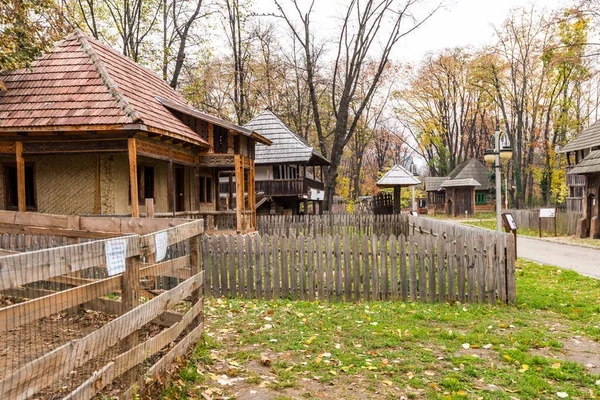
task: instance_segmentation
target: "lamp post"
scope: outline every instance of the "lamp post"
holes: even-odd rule
[[[484,159],[489,165],[494,162],[496,187],[496,213],[497,215],[496,228],[498,232],[502,232],[502,222],[501,211],[502,207],[501,200],[502,193],[501,192],[501,160],[508,160],[512,158],[512,150],[506,142],[501,148],[500,142],[501,132],[497,125],[494,135],[494,149],[489,149],[485,152]]]

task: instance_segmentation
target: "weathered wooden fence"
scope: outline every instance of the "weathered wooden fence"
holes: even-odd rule
[[[295,215],[291,216],[277,215],[267,215],[257,216],[257,229],[259,233],[271,235],[288,235],[293,234],[297,235],[301,234],[314,236],[318,234],[323,235],[365,234],[369,235],[373,234],[382,235],[399,234],[402,229],[401,224],[406,224],[408,220],[408,215],[392,214],[381,215],[367,214],[329,214],[327,215]]]
[[[540,225],[539,210],[524,210],[513,209],[506,211],[512,214],[519,228],[538,230]],[[575,235],[577,228],[577,221],[582,218],[582,214],[576,213],[556,212],[556,230],[558,234]],[[554,233],[554,219],[550,218],[542,218],[541,223],[542,232],[547,232]]]
[[[52,398],[89,399],[116,385],[121,388],[119,399],[134,398],[134,392],[141,393],[159,377],[201,337],[203,330],[203,304],[202,291],[204,278],[200,260],[200,238],[204,221],[198,220],[142,236],[135,234],[108,239],[0,257],[0,348],[5,349],[0,354],[0,399]],[[142,277],[146,281],[163,276],[175,278],[179,284],[171,290],[158,292],[142,286]],[[189,252],[177,258],[155,261],[168,253],[168,248],[184,242]],[[133,228],[162,222],[129,219]],[[108,232],[113,219],[106,219],[103,226],[98,220],[97,228]],[[79,230],[72,228],[70,234],[82,234]],[[102,274],[94,278],[96,270],[102,270]]]
[[[203,269],[205,273],[204,290],[216,297],[223,296],[269,299],[273,298],[350,301],[368,300],[456,301],[475,303],[515,302],[516,295],[513,236],[417,218],[398,218],[396,222],[403,223],[404,229],[399,235],[354,234],[332,235],[248,235],[244,236],[206,235],[202,238],[203,258]]]

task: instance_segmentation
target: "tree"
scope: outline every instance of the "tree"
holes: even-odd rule
[[[70,28],[66,23],[61,11],[53,0],[31,0],[27,1],[15,0],[7,0],[0,3],[0,71],[20,68],[27,65],[55,42],[69,32]],[[0,89],[5,87],[0,81]]]
[[[435,10],[431,12],[423,19],[415,20],[412,14],[415,5],[419,4],[419,0],[410,0],[402,4],[393,0],[367,0],[361,3],[355,0],[351,1],[344,12],[338,38],[330,96],[335,125],[330,138],[327,137],[328,133],[323,130],[315,82],[314,45],[314,37],[311,28],[311,16],[315,0],[311,2],[307,12],[302,12],[298,4],[298,0],[290,0],[301,23],[301,27],[296,26],[289,11],[282,6],[282,0],[274,0],[280,14],[304,50],[306,70],[315,128],[322,153],[330,158],[331,164],[326,170],[325,195],[325,209],[330,210],[333,202],[339,166],[346,146],[354,134],[364,110],[378,87],[381,76],[389,60],[391,51],[395,48],[399,40],[417,28],[432,15]],[[381,43],[381,48],[373,59],[376,66],[372,81],[368,88],[364,97],[350,110],[356,100],[357,85],[372,55],[375,43]],[[405,24],[413,21],[412,25],[405,29]]]

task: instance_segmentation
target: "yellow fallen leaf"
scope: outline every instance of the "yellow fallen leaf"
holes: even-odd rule
[[[504,355],[504,359],[510,362],[511,360],[512,362],[512,358],[508,355]]]
[[[552,369],[560,369],[561,365],[560,363],[553,363],[552,365]]]
[[[384,381],[381,382],[385,384],[389,386],[390,386],[394,383],[393,382],[388,380],[384,380]]]
[[[329,373],[335,376],[337,376],[337,372],[333,371],[335,370],[330,370]]]

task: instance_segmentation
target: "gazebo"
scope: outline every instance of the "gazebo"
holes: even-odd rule
[[[400,203],[401,188],[415,186],[421,183],[419,179],[401,165],[396,165],[391,169],[377,182],[377,186],[381,188],[393,188],[394,205],[393,210],[394,213],[400,213],[401,208]]]

